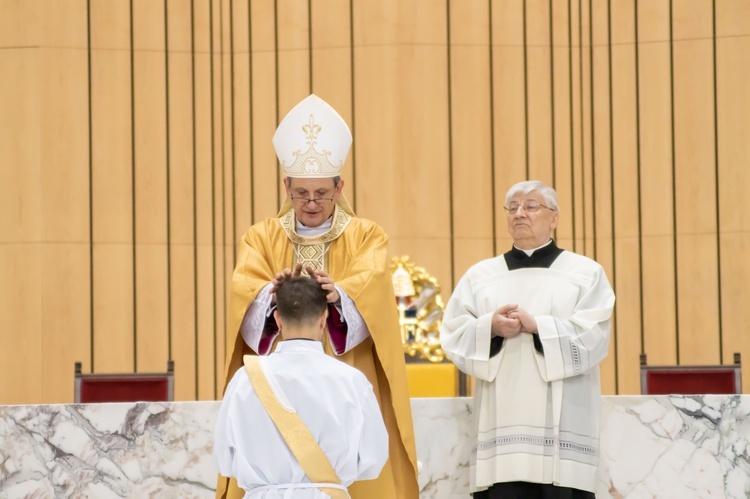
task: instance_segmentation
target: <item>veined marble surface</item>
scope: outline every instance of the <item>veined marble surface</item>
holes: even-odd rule
[[[473,402],[471,398],[416,398],[411,401],[417,447],[417,458],[421,465],[418,481],[420,489],[420,499],[462,499],[469,498],[469,458],[473,443],[472,424]]]
[[[605,397],[603,407],[601,437],[602,442],[598,497],[631,498],[717,498],[745,499],[750,496],[750,396],[691,396]]]
[[[213,497],[216,476],[212,455],[213,430],[220,402],[156,403],[79,405],[0,406],[0,498],[137,497]],[[637,396],[631,397],[604,397],[602,420],[600,477],[597,498],[688,498],[721,497],[737,499],[750,497],[750,396]],[[468,499],[468,463],[471,443],[472,400],[467,398],[412,399],[418,457],[422,465],[419,480],[422,499]]]
[[[0,498],[35,498],[212,497],[216,482],[216,473],[212,455],[213,433],[220,402],[185,402],[181,403],[160,403],[22,406],[0,406]]]

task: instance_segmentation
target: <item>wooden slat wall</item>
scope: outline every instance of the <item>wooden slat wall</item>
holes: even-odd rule
[[[616,290],[618,301],[616,323],[616,349],[619,362],[616,367],[618,388],[626,393],[633,393],[639,390],[638,363],[625,360],[638,358],[640,337],[629,332],[640,330],[641,305],[640,290],[640,279],[634,279],[638,274],[642,255],[639,250],[640,234],[640,206],[638,202],[640,171],[638,167],[638,125],[636,76],[634,0],[618,0],[611,3],[608,17],[610,65],[610,95],[606,97],[611,110],[610,120],[612,189],[613,254],[616,261],[614,278],[618,284]]]
[[[81,355],[79,360],[91,362],[83,367],[97,372],[126,372],[134,369],[134,332],[133,197],[132,97],[131,87],[130,10],[128,1],[95,0],[89,4],[90,32],[90,112],[91,142],[92,252],[90,265],[93,278],[92,297],[93,308],[91,329],[92,351],[87,355]]]
[[[640,127],[639,160],[641,175],[640,189],[641,199],[649,205],[644,205],[641,228],[642,253],[648,257],[642,260],[641,275],[643,282],[643,335],[649,362],[656,364],[674,364],[677,358],[675,261],[674,212],[671,93],[669,0],[638,3],[638,80]]]
[[[750,350],[750,339],[745,326],[750,318],[750,309],[747,305],[748,281],[750,274],[750,264],[746,256],[750,248],[750,214],[742,208],[741,200],[750,187],[750,170],[747,165],[750,154],[750,128],[747,123],[750,112],[750,70],[747,65],[750,60],[750,11],[744,3],[727,0],[721,0],[716,3],[713,15],[715,20],[714,73],[714,89],[716,146],[718,169],[718,216],[719,273],[721,296],[720,304],[721,330],[719,347],[723,359],[728,362],[734,352],[741,352],[747,357]],[[750,379],[746,368],[743,374],[743,390],[750,390]]]
[[[214,172],[215,168],[214,153],[215,148],[213,110],[214,83],[211,70],[214,64],[212,38],[213,25],[210,0],[197,0],[192,4],[191,19],[192,72],[191,83],[193,90],[192,106],[194,110],[194,120],[192,124],[193,144],[193,171],[194,187],[193,198],[195,269],[195,283],[196,294],[194,298],[197,335],[196,341],[195,398],[203,400],[215,397],[220,375],[218,371],[219,347],[224,336],[217,326],[221,315],[217,310],[218,297],[221,292],[217,285],[218,279],[215,270],[217,248],[214,242],[216,227],[214,214],[216,202],[214,183]],[[180,376],[176,365],[176,376]]]
[[[440,280],[444,299],[471,264],[509,249],[503,205],[506,189],[516,181],[535,177],[556,186],[562,207],[559,245],[597,259],[605,268],[618,296],[610,355],[601,368],[604,393],[639,393],[638,354],[646,352],[651,364],[727,363],[750,347],[746,251],[750,246],[750,217],[742,204],[750,186],[750,5],[738,0],[385,0],[60,0],[56,2],[0,0],[0,72],[15,75],[0,81],[0,327],[0,403],[71,402],[73,362],[82,361],[85,372],[163,371],[170,357],[176,364],[176,396],[178,400],[213,399],[220,395],[226,354],[225,307],[238,240],[249,225],[275,213],[284,195],[271,138],[279,120],[301,99],[313,91],[338,109],[353,131],[354,146],[344,170],[345,193],[360,216],[374,219],[390,233],[392,255],[407,254]]]
[[[589,1],[589,40],[592,63],[589,68],[592,93],[589,99],[592,125],[591,136],[593,190],[592,195],[593,210],[595,217],[593,254],[588,254],[602,265],[617,295],[617,301],[614,315],[612,319],[612,334],[608,356],[601,369],[603,391],[610,393],[618,393],[618,320],[622,301],[615,271],[616,259],[613,242],[615,237],[613,198],[613,172],[612,123],[611,74],[612,66],[610,30],[610,6]]]
[[[167,99],[166,104],[168,124],[167,144],[168,164],[168,199],[169,227],[168,254],[169,259],[168,278],[168,293],[171,334],[168,344],[170,356],[180,368],[181,383],[176,384],[176,396],[180,399],[190,399],[195,397],[197,388],[196,313],[196,259],[194,237],[195,224],[194,201],[194,162],[193,125],[194,121],[192,71],[192,20],[191,11],[182,7],[180,0],[169,0],[165,3],[167,24],[166,43],[169,49],[165,63],[167,74]],[[156,369],[163,363],[163,359],[157,359]],[[185,82],[179,86],[174,82]]]
[[[493,205],[494,189],[493,176],[495,161],[492,141],[493,131],[493,98],[490,57],[491,52],[490,41],[491,28],[490,5],[484,0],[450,2],[450,86],[451,90],[450,127],[451,171],[450,184],[452,192],[452,236],[454,253],[451,280],[455,283],[472,264],[492,256],[496,252],[495,234],[496,218]],[[451,282],[442,281],[447,299]],[[491,216],[476,216],[478,212],[485,213]]]
[[[675,177],[677,252],[677,293],[679,308],[677,320],[679,335],[677,358],[680,363],[716,363],[720,361],[720,325],[718,279],[718,250],[717,246],[718,218],[716,144],[714,129],[713,27],[712,2],[707,0],[692,0],[672,4],[672,62],[674,107]]]
[[[39,255],[41,294],[41,347],[37,360],[40,364],[41,398],[53,402],[65,400],[65,392],[70,389],[69,380],[59,375],[61,364],[72,365],[78,353],[90,351],[92,341],[85,325],[89,323],[91,294],[88,241],[90,233],[88,122],[86,4],[80,1],[44,5],[46,22],[39,52],[40,67],[44,70],[41,82],[39,131],[40,135],[40,206],[42,234]],[[53,23],[59,23],[59,29],[50,29]],[[55,137],[48,142],[45,137]]]
[[[3,367],[0,379],[0,398],[5,403],[43,399],[38,366],[29,362],[23,354],[33,352],[37,365],[42,351],[42,294],[41,251],[43,236],[41,197],[41,137],[39,132],[42,109],[39,98],[43,83],[40,45],[41,33],[38,5],[4,0],[0,5],[2,9],[13,8],[16,16],[0,16],[0,72],[15,77],[0,79],[0,109],[2,109],[3,131],[0,135],[0,243],[0,309],[0,363]]]

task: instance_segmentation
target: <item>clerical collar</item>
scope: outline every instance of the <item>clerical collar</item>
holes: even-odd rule
[[[532,250],[522,250],[514,246],[510,251],[504,254],[504,257],[509,270],[514,270],[524,268],[549,268],[563,251],[562,249],[558,248],[552,239],[547,244]]]
[[[534,252],[551,244],[552,244],[553,240],[551,238],[548,242],[536,248],[534,248],[529,250],[518,248],[514,243],[513,248],[514,248],[524,252],[527,256],[531,256]]]
[[[324,352],[322,344],[320,341],[311,340],[307,338],[294,338],[290,339],[286,339],[278,342],[274,353],[285,352],[289,353],[294,352],[313,352],[322,353]],[[296,340],[306,340],[304,341],[294,341]]]
[[[303,237],[315,237],[320,235],[326,232],[331,229],[332,223],[332,217],[329,217],[324,223],[317,227],[309,227],[304,225],[298,220],[296,220],[296,230],[297,234]]]

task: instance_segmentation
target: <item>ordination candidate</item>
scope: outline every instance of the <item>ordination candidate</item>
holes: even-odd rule
[[[217,421],[214,444],[214,454],[218,469],[223,475],[235,477],[248,499],[348,499],[347,487],[355,481],[377,478],[388,457],[388,435],[371,385],[360,371],[325,354],[321,343],[327,320],[327,293],[313,277],[284,277],[277,290],[277,308],[273,315],[285,338],[269,356],[248,356],[244,358],[245,369],[239,369],[227,387]]]

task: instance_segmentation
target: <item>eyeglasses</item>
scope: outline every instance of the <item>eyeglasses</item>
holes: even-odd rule
[[[526,203],[520,204],[516,203],[512,203],[504,208],[508,214],[515,214],[522,207],[526,213],[533,214],[539,212],[541,208],[545,208],[555,212],[556,210],[547,206],[542,204],[535,201],[527,201]]]
[[[304,206],[312,202],[315,206],[324,206],[333,201],[334,197],[326,198],[308,198],[297,196],[296,197],[292,195],[291,199],[299,204]]]

